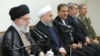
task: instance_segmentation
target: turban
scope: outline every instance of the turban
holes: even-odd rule
[[[47,12],[52,10],[50,5],[48,5],[46,6],[41,9],[40,10],[37,15],[39,17],[40,17],[47,13]]]
[[[11,18],[11,20],[13,20],[14,22],[15,19],[20,17],[24,15],[29,13],[30,12],[28,6],[23,4],[24,5],[22,5],[15,7],[11,8],[9,12],[9,14]]]

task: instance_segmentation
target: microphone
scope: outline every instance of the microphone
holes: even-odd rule
[[[62,24],[61,22],[57,23],[61,26],[65,27],[69,29],[72,28],[71,26]]]
[[[34,29],[40,34],[46,38],[47,38],[47,35],[46,35],[40,31],[35,27]]]
[[[66,31],[71,31],[71,32],[75,29],[73,27],[67,24],[65,25],[60,22],[54,21],[55,24],[62,27],[66,28]]]
[[[45,46],[49,44],[50,42],[49,38],[46,36],[48,35],[46,35],[37,29],[37,27],[34,28],[34,33],[38,35],[40,38],[38,38],[39,40],[38,41],[38,45],[43,46]]]
[[[38,36],[39,36],[38,44],[40,41],[44,41],[44,39],[34,28],[33,32]]]
[[[41,39],[42,37],[42,36],[34,30],[34,33],[40,37]]]

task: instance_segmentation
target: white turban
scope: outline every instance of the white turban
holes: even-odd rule
[[[48,5],[46,6],[41,9],[40,10],[37,15],[39,17],[40,17],[53,9],[50,7],[52,6]]]

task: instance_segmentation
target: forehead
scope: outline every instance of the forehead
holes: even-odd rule
[[[26,14],[20,17],[22,19],[29,19],[29,14]]]
[[[78,5],[73,5],[73,8],[78,8]]]
[[[83,8],[87,8],[87,6],[85,5],[83,6],[81,7]]]
[[[59,9],[61,10],[68,10],[68,7],[66,6],[64,6]]]

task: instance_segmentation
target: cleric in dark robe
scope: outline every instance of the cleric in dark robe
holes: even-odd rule
[[[30,18],[29,16],[29,12],[30,12],[28,7],[26,6],[28,5],[23,5],[25,4],[21,5],[16,7],[14,7],[10,9],[9,14],[13,23],[12,24],[7,30],[4,35],[2,45],[3,43],[2,47],[3,51],[3,56],[29,56],[33,55],[31,56],[35,55],[36,56],[36,54],[39,50],[39,49],[37,45],[35,43],[31,38],[29,32],[29,25],[28,27]],[[37,47],[38,49],[36,49]],[[27,48],[24,48],[25,47]]]
[[[32,34],[33,39],[35,39],[36,41],[39,42],[39,39],[38,38],[42,38],[42,37],[39,37],[39,35],[40,35],[44,37],[44,39],[48,38],[48,41],[47,40],[44,40],[44,42],[46,41],[46,42],[49,42],[48,45],[45,46],[42,46],[42,48],[41,48],[44,51],[44,53],[50,50],[51,48],[54,53],[54,54],[58,56],[59,53],[64,56],[67,55],[67,53],[64,47],[64,48],[62,43],[56,30],[55,27],[53,27],[53,25],[52,25],[52,20],[54,19],[52,18],[53,17],[53,14],[52,14],[52,9],[50,5],[48,5],[42,8],[42,9],[41,8],[37,15],[40,18],[40,21],[35,25],[35,28],[32,29],[31,34]],[[34,30],[37,30],[37,33],[38,33],[38,37],[37,34],[34,32]],[[47,36],[47,37],[44,37],[44,36]],[[43,43],[43,45],[46,43]],[[33,35],[33,34],[35,34]],[[40,33],[41,32],[41,33]],[[39,33],[40,33],[40,34]],[[35,36],[35,37],[34,37]],[[49,41],[50,41],[50,42]],[[42,44],[41,44],[42,45]],[[51,56],[52,56],[52,55]]]

